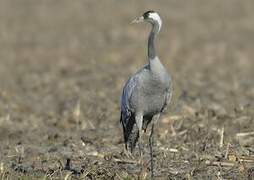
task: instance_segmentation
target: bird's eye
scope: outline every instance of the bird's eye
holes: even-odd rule
[[[150,18],[150,14],[154,12],[154,11],[151,10],[146,12],[143,14],[144,19],[146,19]]]
[[[146,19],[149,17],[148,14],[144,14],[143,16],[145,20]]]

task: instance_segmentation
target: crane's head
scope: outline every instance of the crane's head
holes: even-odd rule
[[[150,11],[145,12],[143,15],[133,20],[132,23],[148,22],[157,27],[157,29],[159,32],[162,25],[162,21],[158,13],[154,11],[150,10]]]

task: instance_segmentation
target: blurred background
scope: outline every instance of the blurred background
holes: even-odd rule
[[[160,0],[120,1],[114,0],[102,1],[74,0],[51,1],[17,0],[2,0],[0,4],[0,139],[1,143],[0,152],[1,173],[9,171],[9,176],[47,175],[48,171],[59,169],[58,160],[64,164],[67,157],[72,159],[74,165],[96,178],[127,177],[137,178],[140,174],[130,165],[119,165],[114,159],[121,159],[123,147],[122,132],[119,122],[119,100],[123,84],[131,74],[135,72],[147,62],[147,37],[151,27],[147,24],[130,25],[131,20],[149,10],[159,11],[163,21],[163,26],[156,42],[159,57],[172,76],[174,87],[173,101],[156,128],[157,162],[157,177],[176,177],[183,178],[189,175],[195,178],[208,179],[217,175],[219,167],[200,164],[200,156],[213,157],[230,149],[231,154],[253,157],[254,133],[254,59],[254,2],[250,0],[215,0],[211,1],[197,0]],[[254,172],[253,165],[247,165],[243,171],[224,168],[220,176],[224,178],[240,177],[244,179]],[[176,154],[169,151],[170,147],[176,149]],[[223,144],[219,143],[223,129]],[[192,174],[193,167],[201,171]],[[105,160],[105,156],[110,156],[110,160]],[[189,164],[181,163],[189,160]],[[56,172],[53,176],[59,176]]]

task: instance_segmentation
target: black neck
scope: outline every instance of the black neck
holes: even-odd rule
[[[159,31],[159,26],[156,22],[155,24],[152,24],[152,29],[149,36],[148,43],[148,58],[150,59],[154,59],[156,57],[155,42],[155,38],[157,34]]]
[[[155,32],[151,31],[150,36],[149,34],[148,45],[148,55],[149,59],[154,59],[156,55],[155,44],[154,46],[155,36],[156,36]]]

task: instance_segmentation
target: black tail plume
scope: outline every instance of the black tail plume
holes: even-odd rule
[[[132,114],[131,115],[128,119],[124,118],[121,114],[120,121],[122,123],[123,129],[124,141],[125,143],[125,147],[128,151],[129,149],[132,154],[134,149],[135,149],[137,141],[138,141],[139,135],[139,131],[137,126],[135,122],[135,116],[136,115]]]

